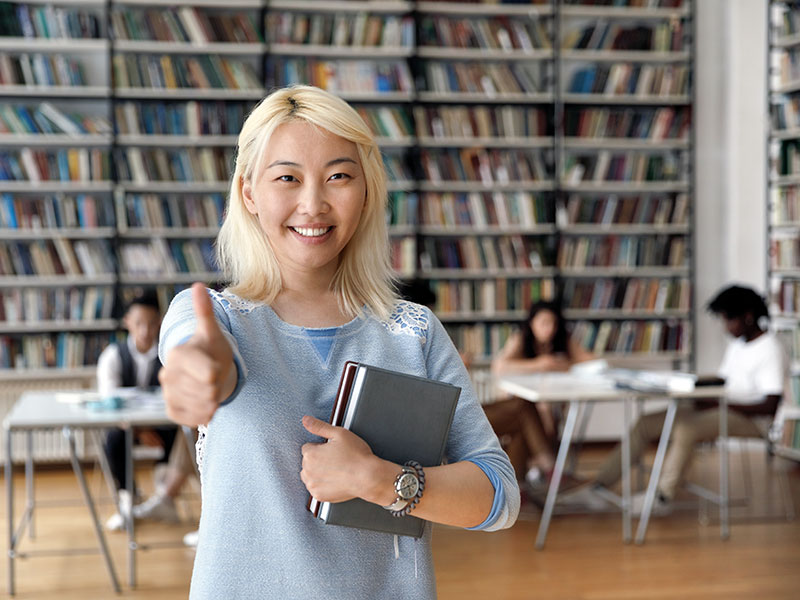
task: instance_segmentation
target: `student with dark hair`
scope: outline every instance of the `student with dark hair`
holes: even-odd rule
[[[776,336],[767,330],[768,310],[763,298],[749,287],[731,286],[719,292],[708,304],[708,310],[722,319],[725,329],[732,337],[717,373],[723,379],[728,406],[728,432],[729,436],[764,438],[770,425],[757,422],[756,417],[773,417],[782,398],[787,376],[787,361],[784,350]],[[653,514],[667,514],[670,509],[670,503],[683,480],[697,443],[717,439],[719,423],[719,409],[716,401],[706,400],[679,406],[659,483]],[[631,459],[636,462],[648,444],[659,440],[666,413],[663,411],[641,417],[631,431]],[[618,447],[604,463],[595,480],[597,485],[609,487],[621,477],[621,455]],[[641,512],[644,494],[640,493],[633,497],[633,513]]]
[[[526,320],[520,324],[519,331],[510,336],[500,353],[492,362],[492,373],[498,375],[568,370],[573,364],[595,358],[592,354],[569,338],[559,305],[554,302],[540,301],[531,305]],[[550,478],[555,462],[554,446],[557,435],[557,425],[548,403],[534,404],[519,398],[514,397],[483,406],[488,418],[498,436],[508,440],[507,449],[518,478],[535,484],[540,479],[544,484]]]
[[[103,397],[112,397],[118,388],[149,388],[159,386],[158,375],[161,365],[156,351],[161,318],[157,297],[154,292],[148,291],[135,297],[127,304],[122,321],[128,332],[126,342],[110,344],[98,358],[97,376],[98,390]],[[141,505],[133,507],[135,492],[127,488],[127,464],[125,454],[125,431],[118,428],[109,431],[106,438],[104,449],[119,495],[119,512],[113,515],[106,524],[107,529],[116,530],[124,528],[126,520],[131,514],[138,518],[152,518],[170,521],[178,521],[173,499],[186,478],[187,468],[157,469],[157,473],[164,473],[163,480],[157,483],[156,494]],[[135,438],[138,443],[162,447],[164,451],[159,463],[166,465],[170,456],[177,429],[173,426],[136,429]]]

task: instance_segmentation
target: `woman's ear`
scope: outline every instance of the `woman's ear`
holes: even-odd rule
[[[250,181],[242,179],[241,188],[243,201],[246,208],[250,213],[256,216],[258,215],[257,207],[254,200],[252,196],[252,185]]]

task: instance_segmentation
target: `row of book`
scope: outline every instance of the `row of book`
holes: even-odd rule
[[[417,225],[419,221],[419,197],[417,193],[401,191],[403,192],[389,192],[386,214],[386,222],[388,226],[412,227]]]
[[[86,334],[60,333],[53,335],[42,334],[34,335],[26,335],[22,337],[0,336],[0,368],[5,369],[73,368],[95,365],[100,354],[104,348],[114,341],[113,334]]]
[[[498,312],[517,311],[526,312],[531,304],[543,299],[549,300],[554,297],[555,283],[553,279],[547,278],[527,280],[498,278],[496,279],[451,281],[443,280],[430,280],[429,285],[435,299],[433,310],[440,317],[454,316],[460,314],[481,313],[490,317]]]
[[[417,266],[416,243],[415,237],[394,237],[390,239],[390,256],[392,268],[397,275],[401,277],[409,278],[415,275]]]
[[[115,122],[118,134],[129,135],[182,135],[195,136],[218,135],[238,135],[245,118],[252,107],[244,103],[232,102],[204,102],[192,100],[187,102],[135,102],[127,101],[115,105]]]
[[[687,108],[660,107],[656,108],[641,107],[633,108],[596,108],[584,109],[568,108],[565,112],[565,135],[588,138],[625,138],[658,141],[670,139],[687,139],[691,123],[691,111]]]
[[[219,194],[197,195],[177,195],[132,194],[118,199],[117,206],[119,223],[124,223],[129,228],[216,228],[221,224],[225,203],[224,197]]]
[[[317,45],[339,47],[365,47],[410,48],[415,45],[415,26],[413,17],[407,15],[369,14],[367,11],[355,13],[316,13],[312,14],[296,12],[269,12],[266,18],[266,26],[267,36],[270,42],[280,44]]]
[[[0,6],[0,36],[48,39],[58,38],[79,39],[94,39],[102,37],[103,28],[101,14],[70,7],[55,7],[51,5],[38,6],[19,3],[3,2]]]
[[[800,49],[795,47],[781,49],[778,60],[778,82],[783,85],[790,84],[800,80]]]
[[[136,276],[173,275],[180,273],[199,273],[212,272],[217,270],[213,247],[210,240],[165,240],[161,238],[156,238],[146,242],[126,242],[121,244],[119,249],[120,267],[123,274]]]
[[[450,239],[427,237],[422,240],[423,249],[420,258],[422,269],[462,269],[467,270],[532,269],[541,267],[548,264],[552,265],[552,260],[546,260],[552,253],[544,240],[532,239],[518,235],[482,237],[476,236]]]
[[[411,165],[407,162],[405,154],[395,152],[389,153],[387,152],[382,155],[385,170],[389,181],[401,181],[408,182],[415,179]]]
[[[651,236],[623,236],[612,235],[606,236],[571,238],[560,238],[556,265],[561,268],[610,267],[643,267],[650,266],[678,268],[686,266],[687,254],[687,241],[685,237],[661,235]]]
[[[611,310],[661,312],[669,310],[679,310],[688,311],[691,307],[691,286],[688,279],[644,278],[616,278],[593,281],[570,279],[565,282],[563,296],[565,300],[564,308],[584,310]]]
[[[615,96],[672,96],[689,94],[690,76],[690,67],[686,65],[661,65],[622,63],[609,64],[598,64],[577,69],[570,79],[567,89],[569,93],[586,94],[601,94]]]
[[[44,101],[36,105],[28,105],[4,103],[0,104],[0,133],[21,134],[71,134],[75,135],[90,134],[103,134],[110,133],[111,129],[110,121],[103,115],[91,115],[78,111],[65,112],[49,102]]]
[[[774,130],[785,130],[789,129],[800,128],[800,97],[794,96],[782,95],[771,99],[770,109],[771,113],[772,126]]]
[[[603,321],[599,322],[579,321],[573,324],[571,338],[577,341],[580,345],[598,355],[609,353],[637,353],[652,354],[664,352],[686,352],[689,347],[689,324],[685,322],[657,320],[659,321]]]
[[[771,293],[773,305],[780,312],[786,314],[800,314],[800,281],[794,280],[787,280],[781,279]]]
[[[54,180],[65,181],[107,181],[111,179],[111,163],[109,151],[100,149],[76,148],[57,150],[34,150],[29,147],[25,147],[19,150],[0,150],[0,180],[41,182]]]
[[[258,90],[262,89],[261,80],[252,64],[242,59],[226,58],[217,54],[201,53],[195,56],[115,54],[112,60],[114,82],[117,87],[126,88],[185,89],[217,89]]]
[[[420,22],[420,45],[441,48],[476,48],[507,51],[514,50],[530,51],[536,49],[548,49],[552,47],[550,36],[539,19],[516,19],[504,16],[474,18],[441,16],[424,16]]]
[[[777,171],[776,175],[791,175],[800,174],[800,139],[794,140],[782,140],[779,145],[779,153],[776,161],[773,161],[772,169]]]
[[[254,14],[213,12],[190,6],[164,8],[130,9],[117,8],[111,12],[111,27],[114,38],[118,40],[145,40],[199,44],[216,43],[259,43],[263,41],[260,35]]]
[[[615,224],[680,225],[688,225],[689,211],[689,196],[683,192],[674,196],[666,195],[625,196],[611,195],[596,197],[584,197],[573,194],[569,196],[563,211],[557,210],[557,220],[560,225],[581,224],[615,225]]]
[[[791,329],[781,328],[776,329],[775,333],[783,345],[792,361],[797,361],[800,357],[800,328],[796,327],[792,327]]]
[[[464,324],[444,323],[445,328],[450,338],[462,356],[466,356],[473,361],[487,361],[498,354],[512,334],[519,330],[516,323],[486,323]]]
[[[540,108],[507,106],[498,107],[436,106],[428,107],[416,106],[413,110],[417,136],[421,138],[457,138],[461,137],[472,138],[476,137],[497,138],[519,138],[543,136],[547,135],[548,120],[544,111]]]
[[[0,195],[0,228],[31,230],[46,228],[81,228],[90,229],[98,227],[111,227],[115,226],[114,215],[110,202],[85,194],[74,195],[20,196],[5,193]]]
[[[564,0],[564,4],[568,5],[585,6],[608,6],[624,8],[670,8],[677,9],[683,7],[685,0]]]
[[[314,85],[334,93],[402,92],[410,94],[414,91],[414,84],[407,62],[403,60],[320,60],[313,58],[293,58],[279,59],[272,57],[267,60],[266,77],[269,86],[284,86],[300,83]]]
[[[11,54],[3,52],[0,56],[0,85],[73,86],[84,86],[88,84],[85,67],[81,61],[60,54],[30,54],[26,53],[16,54]]]
[[[44,276],[65,275],[76,276],[85,275],[94,276],[114,273],[115,264],[114,257],[109,240],[103,239],[81,240],[70,240],[62,238],[28,241],[0,241],[0,275],[9,276]]]
[[[119,180],[140,183],[160,181],[193,182],[212,182],[227,181],[232,173],[235,157],[233,148],[206,147],[194,148],[147,148],[130,147],[115,150],[115,163]]]
[[[5,323],[36,323],[46,321],[77,321],[88,322],[112,318],[114,306],[114,291],[112,286],[90,286],[77,288],[21,288],[0,290],[0,327]]]
[[[800,190],[795,186],[788,186],[784,187],[772,187],[770,190],[770,220],[772,225],[791,224],[795,224],[800,223]]]
[[[787,419],[782,422],[781,443],[785,447],[800,451],[800,420],[796,418],[792,419]]]
[[[661,154],[645,152],[619,152],[607,150],[603,150],[590,154],[569,154],[564,161],[564,182],[570,185],[576,185],[589,181],[597,182],[612,181],[635,182],[648,182],[679,181],[681,174],[681,162],[677,154],[668,152]]]
[[[454,62],[426,61],[422,68],[423,75],[422,88],[430,92],[445,93],[467,93],[484,94],[490,97],[500,94],[534,94],[544,91],[542,67],[538,64],[526,62],[503,63],[481,62]]]
[[[378,137],[394,138],[394,139],[412,136],[414,132],[414,125],[407,110],[396,106],[380,106],[374,107],[361,105],[354,108],[369,127],[373,134]]]
[[[422,196],[420,221],[423,225],[449,227],[463,226],[480,228],[489,226],[510,227],[534,227],[541,224],[553,223],[553,200],[544,196],[527,192],[505,193],[427,193]]]
[[[780,36],[789,36],[800,33],[800,13],[792,9],[791,5],[786,4],[784,5],[773,5],[773,11],[777,10],[780,14],[774,16],[773,22],[776,26],[776,33]]]
[[[684,46],[683,22],[677,19],[670,19],[651,25],[637,25],[625,27],[618,22],[611,22],[600,19],[596,22],[579,29],[573,29],[567,32],[562,41],[562,49],[596,50],[643,51],[665,52],[682,50]]]
[[[770,264],[773,269],[800,269],[800,239],[793,237],[777,237],[770,240],[769,256]]]
[[[471,148],[460,149],[422,150],[420,154],[420,162],[425,178],[430,182],[459,181],[481,182],[485,185],[504,184],[511,182],[542,181],[550,179],[551,175],[546,166],[540,150],[529,151],[513,149],[512,150]]]
[[[125,284],[119,290],[119,295],[121,302],[121,306],[126,306],[135,298],[139,296],[146,290],[149,292],[155,291],[161,314],[165,314],[173,298],[181,291],[189,287],[190,283],[174,283],[168,284],[160,283],[155,285],[137,285]]]

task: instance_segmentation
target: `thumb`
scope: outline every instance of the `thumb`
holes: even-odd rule
[[[330,439],[336,436],[338,428],[324,421],[320,420],[306,414],[302,419],[302,424],[306,430],[313,434],[326,439]]]
[[[194,283],[192,286],[192,302],[193,308],[197,321],[194,337],[199,337],[206,340],[212,340],[218,338],[220,334],[220,330],[215,318],[211,300],[204,285],[200,283]]]

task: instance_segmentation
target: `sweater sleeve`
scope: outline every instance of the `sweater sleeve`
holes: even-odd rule
[[[177,294],[172,301],[162,322],[159,343],[159,357],[162,363],[166,365],[166,356],[171,349],[186,342],[194,334],[196,323],[190,289],[186,289]],[[234,399],[243,386],[247,376],[247,369],[241,356],[236,339],[231,332],[230,319],[223,304],[227,301],[220,294],[209,290],[214,316],[221,330],[231,347],[237,372],[237,384],[233,392],[223,403],[227,403]]]
[[[449,462],[471,461],[482,470],[493,485],[495,494],[492,509],[484,522],[473,529],[492,531],[511,527],[516,521],[520,506],[520,493],[512,465],[502,448],[478,401],[468,373],[455,347],[438,319],[428,310],[428,327],[425,344],[427,371],[430,378],[450,383],[462,388],[446,448],[446,457]]]

